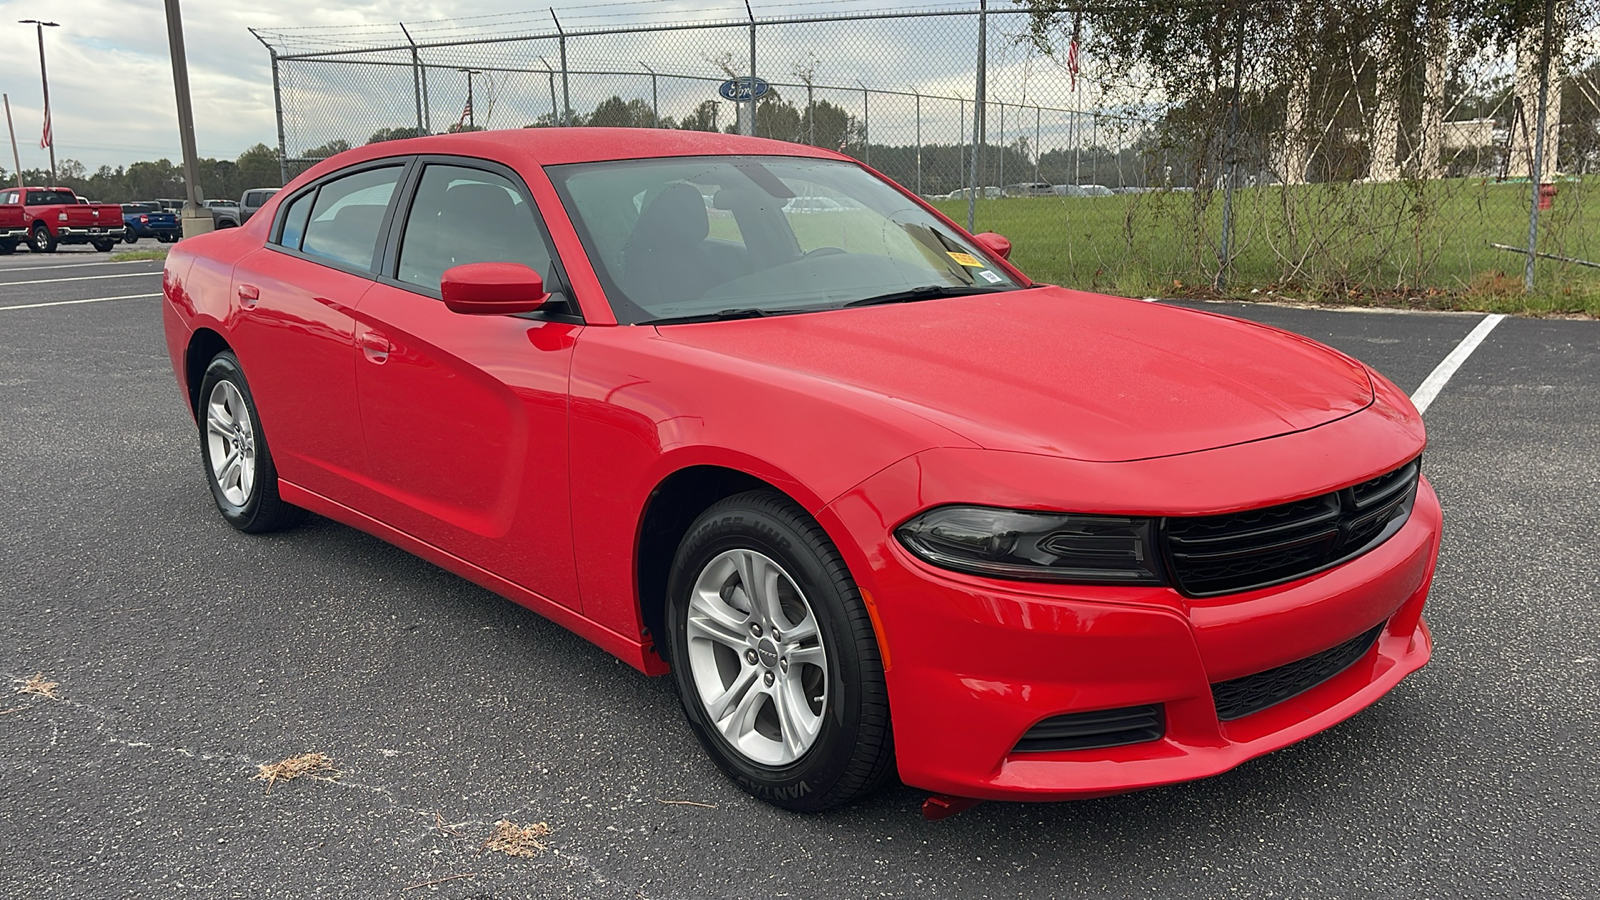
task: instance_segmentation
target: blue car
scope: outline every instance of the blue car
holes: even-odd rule
[[[135,244],[141,238],[154,238],[163,243],[175,242],[180,236],[179,227],[175,213],[164,210],[156,203],[127,203],[121,205],[125,226],[123,240],[129,244]]]

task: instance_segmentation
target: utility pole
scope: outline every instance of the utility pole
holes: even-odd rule
[[[4,104],[14,161],[16,169],[14,173],[19,191],[19,202],[25,202],[25,187],[22,174],[20,160],[10,108],[8,95],[4,95]]]
[[[53,187],[57,179],[52,116],[49,95],[43,35],[43,27],[60,27],[58,23],[33,19],[18,20],[20,24],[35,24],[37,29],[44,108],[44,121],[41,142],[49,148],[50,178]]]
[[[213,230],[215,220],[202,206],[192,108],[179,0],[164,0],[174,79],[186,191],[186,202],[182,217],[182,235],[186,237]]]

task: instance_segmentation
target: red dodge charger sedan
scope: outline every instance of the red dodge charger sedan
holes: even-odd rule
[[[1430,657],[1422,609],[1437,559],[1442,515],[1421,467],[1424,426],[1404,392],[1357,361],[1302,337],[1218,315],[1035,284],[1008,262],[1004,237],[968,234],[899,186],[843,155],[793,144],[699,132],[539,129],[438,136],[367,146],[324,160],[278,193],[245,227],[179,243],[165,267],[164,327],[181,394],[196,418],[204,471],[222,517],[246,533],[288,528],[310,511],[367,531],[553,619],[649,674],[672,673],[689,725],[718,767],[750,793],[792,810],[819,810],[855,800],[891,778],[954,798],[1040,800],[1095,796],[1208,776],[1327,728],[1371,704]]]

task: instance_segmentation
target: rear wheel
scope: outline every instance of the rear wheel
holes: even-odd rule
[[[96,251],[101,253],[110,252],[115,244],[115,241],[93,241],[93,246]]]
[[[34,252],[43,253],[52,253],[56,250],[57,242],[49,231],[47,226],[41,223],[36,225],[30,233],[29,242],[30,249]]]
[[[847,567],[819,525],[793,502],[771,491],[754,491],[726,498],[697,518],[680,545],[670,578],[666,622],[673,675],[688,721],[700,742],[727,776],[752,795],[792,811],[815,812],[850,803],[878,788],[893,772],[893,752],[886,687],[873,626]]]
[[[0,241],[0,255],[9,255],[13,253],[17,246],[17,241]]]
[[[198,418],[202,457],[212,496],[225,521],[245,533],[263,533],[292,527],[305,519],[305,510],[287,503],[279,497],[276,471],[247,382],[231,350],[218,354],[207,367],[201,383]]]
[[[130,226],[125,227],[123,238],[126,243],[131,244],[137,243],[139,237],[136,231]]]

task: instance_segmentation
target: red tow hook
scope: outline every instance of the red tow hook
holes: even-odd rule
[[[921,812],[926,821],[940,821],[954,816],[983,802],[979,799],[952,796],[941,794],[935,794],[926,798],[921,806]]]

